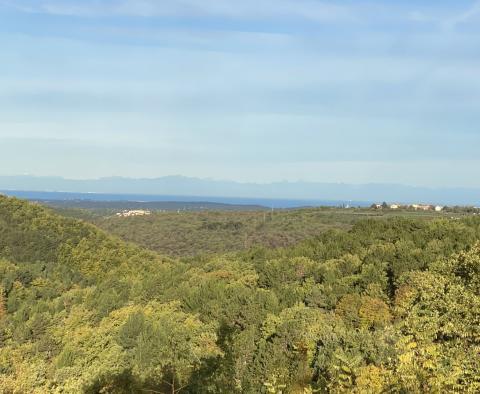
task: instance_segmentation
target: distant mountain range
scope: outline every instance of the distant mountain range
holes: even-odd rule
[[[14,176],[0,176],[0,190],[46,191],[55,192],[84,193],[135,194],[171,196],[187,196],[205,197],[206,202],[211,197],[247,198],[270,199],[288,199],[322,201],[339,201],[392,202],[405,203],[420,202],[436,204],[461,205],[480,205],[480,189],[468,188],[432,188],[408,186],[396,184],[363,184],[359,185],[336,183],[290,182],[258,183],[245,183],[195,178],[180,176],[169,176],[151,179],[141,179],[114,177],[86,180],[75,180],[58,177]]]

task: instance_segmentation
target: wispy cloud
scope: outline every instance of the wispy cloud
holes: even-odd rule
[[[459,11],[453,11],[450,9],[439,8],[440,12],[434,13],[433,10],[423,11],[415,10],[409,13],[409,20],[414,22],[423,23],[431,23],[439,27],[445,31],[452,31],[462,26],[463,25],[471,23],[475,21],[480,21],[480,1],[476,1],[467,8]]]
[[[463,24],[471,22],[476,19],[480,20],[480,1],[477,1],[467,10],[444,21],[444,27],[449,29],[453,29]]]
[[[24,136],[23,142],[0,142],[0,163],[4,172],[18,167],[52,174],[62,161],[63,175],[86,174],[161,175],[157,172],[249,178],[263,171],[262,177],[273,179],[279,172],[293,178],[307,174],[318,180],[324,177],[347,181],[369,171],[374,174],[384,165],[360,166],[361,162],[382,160],[390,166],[385,176],[404,174],[406,182],[423,181],[425,165],[409,166],[412,161],[472,160],[460,167],[449,164],[450,173],[431,165],[432,182],[477,182],[472,173],[478,166],[478,108],[480,104],[479,33],[480,1],[432,2],[374,0],[89,0],[0,0],[0,138]],[[37,142],[40,137],[81,139],[91,144],[93,150],[53,146]],[[342,170],[328,163],[349,158],[360,165],[346,164]],[[302,160],[327,163],[314,170],[308,165],[291,165]],[[141,161],[135,169],[125,157],[130,152]],[[116,158],[109,141],[121,144]],[[253,170],[245,170],[247,161]]]
[[[244,0],[240,1],[232,0],[120,0],[99,1],[93,0],[75,1],[71,0],[3,0],[0,4],[15,8],[20,11],[61,15],[90,16],[103,16],[120,15],[146,17],[169,16],[204,16],[246,19],[269,18],[299,18],[322,22],[345,20],[354,20],[355,16],[350,7],[331,2],[312,0]]]

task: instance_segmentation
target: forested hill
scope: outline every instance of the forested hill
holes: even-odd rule
[[[480,218],[424,221],[397,218],[359,221],[349,231],[331,230],[298,245],[282,249],[256,249],[238,254],[193,259],[187,263],[165,258],[114,238],[89,224],[55,215],[46,208],[0,196],[0,393],[197,393],[428,392],[476,392],[480,391]]]

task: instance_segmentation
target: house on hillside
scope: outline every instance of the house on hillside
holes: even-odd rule
[[[412,208],[415,210],[419,210],[426,211],[432,210],[433,207],[431,205],[419,204],[412,204],[411,207]]]

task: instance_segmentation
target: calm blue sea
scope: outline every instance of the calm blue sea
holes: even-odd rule
[[[358,201],[342,201],[320,200],[271,199],[260,198],[224,197],[219,197],[162,195],[122,194],[81,193],[59,192],[18,191],[5,191],[0,191],[0,192],[7,195],[30,200],[78,200],[101,201],[159,202],[207,202],[240,205],[259,205],[271,208],[291,208],[311,206],[327,206],[334,207],[338,206],[365,207],[370,206],[372,202]]]

